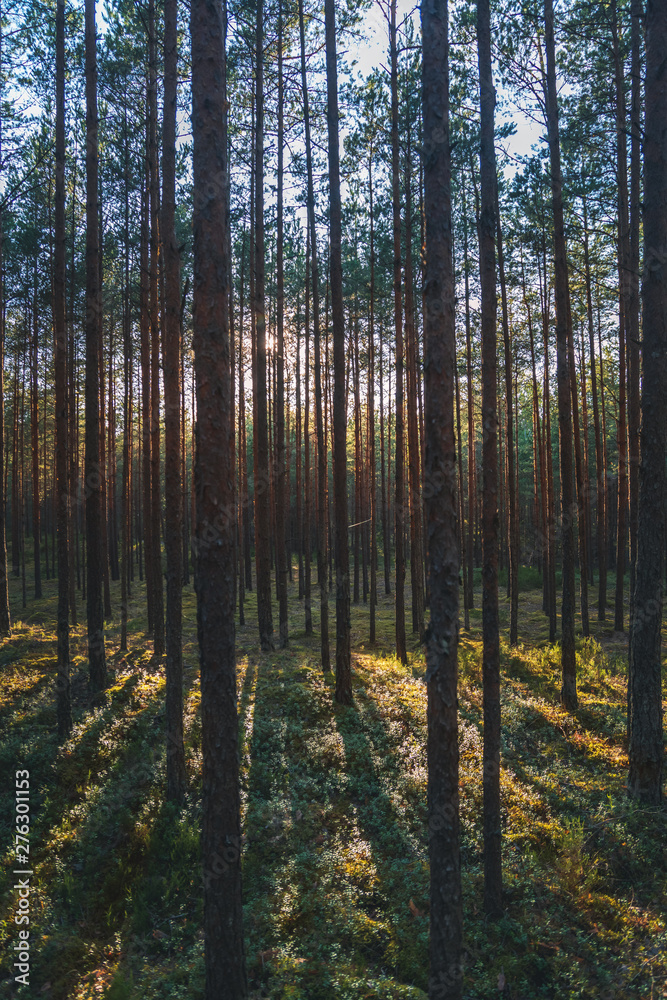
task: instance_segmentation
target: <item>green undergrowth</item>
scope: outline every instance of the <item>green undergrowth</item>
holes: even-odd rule
[[[130,612],[130,652],[120,654],[118,622],[109,622],[109,686],[104,701],[92,703],[87,691],[84,628],[72,630],[74,730],[61,746],[55,733],[55,584],[51,580],[41,603],[15,608],[13,634],[0,645],[0,727],[2,883],[0,995],[58,1000],[203,998],[202,882],[199,855],[201,768],[198,673],[193,588],[185,588],[184,683],[189,792],[183,808],[165,805],[164,673],[147,640],[142,588],[135,584]],[[237,631],[246,952],[251,998],[314,1000],[426,998],[429,890],[426,827],[426,699],[424,654],[413,635],[406,667],[395,659],[393,597],[382,594],[377,611],[378,642],[368,643],[368,608],[352,607],[354,705],[345,708],[334,703],[332,675],[323,676],[319,663],[319,593],[313,588],[313,635],[305,635],[303,605],[290,593],[290,648],[265,655],[257,650],[255,594],[246,597],[246,625]],[[559,708],[559,648],[549,643],[538,589],[521,593],[519,648],[502,647],[502,794],[505,913],[500,921],[488,924],[482,911],[482,712],[479,592],[460,646],[460,794],[466,963],[465,998],[652,1000],[667,995],[667,865],[664,812],[631,805],[626,798],[625,671],[622,641],[601,624],[577,649],[580,708],[571,716]],[[18,767],[31,770],[31,980],[28,989],[11,983],[14,898],[12,869],[13,775]]]

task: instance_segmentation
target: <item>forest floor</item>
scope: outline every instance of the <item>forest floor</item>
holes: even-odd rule
[[[84,626],[72,633],[74,730],[63,746],[55,737],[55,581],[45,583],[45,598],[22,609],[19,581],[11,580],[14,632],[0,646],[0,842],[4,863],[0,884],[0,995],[55,1000],[203,998],[202,882],[199,847],[201,775],[199,696],[194,594],[186,587],[184,641],[187,749],[190,790],[183,809],[165,805],[164,670],[151,659],[141,585],[133,586],[128,654],[119,653],[119,622],[108,623],[110,681],[105,704],[95,707],[87,694]],[[354,705],[346,708],[334,703],[332,679],[319,670],[318,593],[313,587],[314,636],[304,635],[303,610],[292,586],[290,648],[269,655],[258,652],[255,594],[248,595],[245,627],[237,630],[243,799],[243,863],[246,951],[251,997],[312,1000],[425,999],[427,984],[428,878],[426,827],[426,695],[423,654],[413,637],[407,669],[393,655],[393,597],[380,596],[377,645],[367,644],[368,607],[353,606]],[[460,761],[463,895],[465,914],[465,998],[653,1000],[667,996],[667,843],[664,811],[639,808],[626,799],[626,640],[593,620],[594,639],[577,641],[579,710],[571,716],[559,708],[559,648],[550,644],[538,590],[520,593],[520,647],[502,646],[502,798],[505,915],[488,925],[482,911],[481,615],[478,589],[469,632],[462,632],[460,647]],[[31,986],[11,983],[16,892],[13,888],[14,772],[25,767],[31,774]]]

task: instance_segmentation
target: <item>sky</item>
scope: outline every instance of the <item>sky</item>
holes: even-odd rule
[[[373,3],[372,8],[363,16],[359,41],[348,44],[346,54],[347,61],[356,60],[356,68],[363,76],[367,76],[373,68],[381,64],[387,66],[388,34],[386,18],[378,3]],[[515,125],[515,135],[504,141],[503,146],[510,155],[516,158],[530,153],[532,146],[540,141],[544,131],[542,127],[518,112],[502,100],[503,94],[499,93],[500,100],[496,113],[497,124],[503,124],[509,121]],[[419,4],[411,0],[397,0],[397,21],[400,25],[401,20],[412,12],[419,18]],[[512,175],[516,165],[511,160],[504,173]]]

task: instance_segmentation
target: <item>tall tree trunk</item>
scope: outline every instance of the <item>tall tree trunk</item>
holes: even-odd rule
[[[22,595],[22,608],[25,609],[27,605],[25,540],[27,515],[26,507],[25,484],[25,393],[26,367],[24,362],[22,367],[21,388],[20,423],[20,443],[19,447],[20,459],[20,483],[19,492],[20,526],[20,547]],[[24,358],[27,349],[28,329],[26,320],[23,347]]]
[[[333,399],[333,449],[335,528],[336,592],[336,701],[343,704],[352,704],[350,629],[350,605],[346,451],[347,417],[345,386],[345,336],[342,279],[342,217],[340,183],[338,95],[336,49],[335,0],[325,0],[328,151],[330,207],[330,279],[332,314],[334,386]]]
[[[100,348],[99,323],[101,303],[99,248],[98,151],[97,76],[95,8],[94,0],[85,0],[86,140],[86,316],[85,335],[86,357],[85,380],[85,486],[86,508],[87,616],[88,652],[90,684],[94,692],[102,691],[106,684],[106,669],[102,591],[101,536],[102,527],[100,445],[100,413],[99,392]]]
[[[633,661],[632,656],[632,630],[634,618],[634,601],[636,578],[640,445],[640,323],[639,250],[641,197],[641,72],[640,34],[642,29],[643,5],[641,0],[632,0],[631,7],[631,137],[630,224],[629,243],[627,353],[628,365],[628,431],[630,550],[629,662],[628,705],[628,737],[630,728]]]
[[[539,551],[541,556],[543,579],[545,584],[544,591],[547,601],[542,609],[549,613],[548,601],[549,588],[548,577],[549,573],[548,516],[548,497],[545,443],[540,420],[538,388],[536,370],[534,340],[530,305],[526,298],[525,279],[523,285],[524,302],[526,309],[529,329],[534,410],[535,416],[535,434],[537,441],[537,449],[539,464],[540,504],[539,537],[540,541]]]
[[[228,303],[231,268],[228,234],[229,184],[227,158],[226,67],[225,49],[226,8],[200,0],[191,0],[193,126],[194,236],[193,338],[197,400],[196,497],[195,550],[201,690],[203,780],[203,820],[202,839],[204,896],[205,1000],[245,1000],[248,994],[244,951],[240,851],[240,800],[236,690],[234,599],[234,401],[232,393]]]
[[[19,578],[21,557],[20,548],[20,508],[19,489],[20,479],[19,456],[19,436],[20,432],[19,417],[19,352],[15,349],[14,356],[14,375],[12,425],[12,491],[11,508],[12,518],[11,525],[12,547],[12,568],[15,577]],[[5,311],[3,307],[1,317],[3,324],[3,335],[5,330],[4,323]],[[0,272],[0,281],[2,281],[2,272]],[[4,281],[2,285],[4,295]],[[0,415],[4,418],[4,413]]]
[[[145,564],[144,573],[146,584],[147,616],[148,634],[153,636],[155,613],[154,609],[153,568],[153,543],[151,509],[151,353],[149,303],[149,203],[148,180],[146,176],[142,186],[140,246],[140,348],[142,415],[141,428],[141,523]]]
[[[100,184],[99,243],[99,264],[100,270],[99,281],[101,306],[98,318],[99,354],[99,418],[100,440],[100,472],[101,494],[100,504],[101,508],[100,519],[101,560],[103,591],[103,611],[105,620],[110,619],[112,615],[110,593],[107,518],[107,472],[106,429],[106,389],[104,359],[104,322],[103,277],[103,236],[104,230],[102,208],[102,187]]]
[[[117,484],[116,480],[117,468],[116,443],[116,416],[114,366],[114,335],[115,329],[114,316],[112,313],[110,328],[110,340],[108,378],[108,399],[107,450],[109,467],[108,480],[108,526],[109,548],[109,565],[111,580],[119,580],[117,522]]]
[[[549,623],[549,639],[552,643],[556,641],[557,623],[556,592],[556,537],[555,496],[551,423],[551,397],[549,367],[549,304],[545,289],[542,312],[544,363],[544,383],[543,420],[545,441],[544,448],[546,467],[547,497],[547,532],[546,541],[548,552],[548,575],[547,598]],[[545,282],[547,280],[545,267]]]
[[[311,635],[313,630],[312,621],[311,582],[311,473],[310,450],[310,338],[309,334],[310,320],[310,270],[309,266],[310,256],[309,240],[307,237],[306,256],[305,303],[304,318],[304,339],[305,343],[304,360],[304,405],[303,428],[303,466],[304,498],[302,535],[302,544],[304,563],[304,591],[305,635]]]
[[[256,62],[255,171],[255,266],[254,270],[255,290],[254,311],[256,335],[255,380],[255,419],[253,434],[256,441],[256,467],[254,471],[255,506],[255,536],[258,619],[261,649],[268,650],[273,649],[273,630],[271,600],[270,479],[268,425],[265,293],[264,202],[264,19],[263,0],[258,0],[256,15],[256,37],[255,56]]]
[[[328,591],[326,568],[327,564],[328,522],[326,506],[327,463],[325,441],[321,373],[321,356],[319,310],[319,270],[317,244],[309,102],[306,68],[303,0],[299,0],[300,59],[302,92],[304,112],[306,150],[308,223],[310,236],[310,251],[313,304],[313,325],[315,361],[315,409],[318,452],[318,573],[320,591],[321,643],[322,670],[327,673],[330,669]]]
[[[496,234],[498,249],[498,261],[501,290],[506,402],[507,482],[508,540],[508,579],[510,602],[510,645],[515,646],[518,642],[519,551],[520,546],[519,527],[518,485],[515,473],[514,446],[515,438],[514,432],[515,418],[518,427],[518,410],[515,417],[512,401],[512,355],[505,276],[503,246],[498,197],[496,184],[495,200],[496,216]]]
[[[181,354],[180,331],[180,259],[175,230],[176,179],[175,174],[178,51],[177,34],[177,0],[165,0],[163,145],[162,156],[163,191],[162,204],[162,242],[165,284],[163,338],[165,445],[165,536],[167,565],[166,584],[166,734],[167,756],[167,798],[172,801],[181,801],[187,785],[183,736],[182,589],[183,579],[181,449],[181,395],[180,376]]]
[[[131,393],[132,373],[132,353],[130,297],[129,242],[129,200],[126,196],[125,206],[125,284],[123,310],[123,353],[124,357],[123,374],[123,442],[122,446],[123,460],[121,513],[121,561],[120,565],[121,587],[121,627],[120,650],[127,651],[127,633],[131,559],[131,493],[132,481],[131,458],[132,454],[131,439],[132,415]],[[126,195],[128,175],[126,168]]]
[[[296,325],[296,477],[296,533],[298,557],[298,597],[301,601],[304,595],[303,534],[302,447],[302,418],[301,395],[301,349],[299,297],[297,292]]]
[[[476,500],[476,475],[475,442],[474,407],[472,365],[472,342],[470,312],[468,238],[465,174],[463,184],[464,263],[466,347],[467,381],[467,430],[468,452],[468,518],[466,543],[467,583],[468,591],[467,602],[469,610],[474,608],[474,535]]]
[[[40,470],[39,426],[38,359],[38,338],[37,267],[35,259],[34,289],[32,314],[33,332],[31,350],[31,423],[32,479],[32,523],[34,558],[34,599],[41,599],[43,595],[41,577],[41,551]]]
[[[396,570],[395,619],[397,656],[403,664],[407,663],[404,596],[405,562],[404,522],[405,518],[404,449],[404,415],[403,382],[404,355],[401,281],[401,237],[399,155],[398,88],[396,26],[396,0],[391,0],[390,41],[391,75],[391,118],[392,166],[393,246],[393,282],[396,353],[395,391],[396,395],[395,440],[395,528]]]
[[[69,507],[67,357],[66,303],[65,294],[66,268],[65,223],[65,0],[57,0],[56,15],[56,112],[55,189],[55,242],[53,286],[54,317],[55,425],[57,524],[58,601],[57,612],[57,717],[59,738],[63,739],[71,729],[72,723],[70,690],[69,633],[69,569],[68,536]],[[4,442],[0,435],[0,451]]]
[[[583,201],[584,246],[584,259],[586,290],[586,302],[589,342],[590,358],[591,391],[595,444],[596,478],[596,544],[598,564],[598,620],[604,622],[606,613],[607,569],[606,534],[606,508],[605,467],[601,435],[600,412],[597,384],[597,372],[595,358],[595,336],[591,286],[591,277],[588,226],[587,199],[584,194]]]
[[[610,477],[608,473],[609,465],[606,409],[605,400],[604,367],[602,347],[600,293],[599,284],[596,284],[597,338],[598,342],[600,389],[600,406],[601,422],[603,469],[605,494],[605,534],[608,544],[606,548],[606,560],[607,564],[613,563],[613,541],[611,527],[611,496]]]
[[[390,580],[390,544],[389,533],[388,488],[386,475],[385,452],[384,394],[383,387],[383,327],[381,322],[380,327],[380,437],[381,463],[381,498],[383,545],[383,561],[385,592],[386,596],[391,593]]]
[[[318,576],[320,592],[320,621],[322,669],[326,672],[331,671],[329,640],[329,611],[327,577],[328,531],[328,517],[326,496],[328,469],[324,424],[322,381],[321,332],[319,317],[319,271],[316,252],[316,234],[314,204],[313,198],[311,210],[311,260],[313,295],[313,321],[316,431],[317,439],[318,471],[317,481],[318,497],[317,529],[318,535]],[[309,182],[312,191],[312,170]]]
[[[500,235],[500,226],[496,219],[497,185],[494,139],[494,113],[495,99],[491,63],[490,0],[477,0],[477,28],[481,123],[480,134],[480,181],[481,205],[479,229],[481,305],[483,472],[483,535],[482,600],[483,622],[483,717],[484,908],[488,918],[497,919],[502,913],[502,882],[500,792],[500,650],[498,604],[498,447],[496,320],[497,308],[496,272],[496,237]],[[511,356],[508,348],[509,330],[505,332],[506,344],[506,369],[510,368],[507,398],[508,428],[511,422]],[[514,503],[512,448],[510,432],[507,443],[510,475],[508,486],[510,504]]]
[[[283,39],[283,21],[282,6],[279,4],[278,25],[278,78],[277,197],[277,315],[276,424],[276,444],[275,481],[276,561],[278,588],[279,620],[279,646],[284,649],[288,644],[289,635],[288,626],[286,526],[287,475],[285,442],[284,355],[284,276],[283,253],[283,194],[284,120]]]
[[[370,453],[369,459],[370,467],[370,525],[371,529],[370,550],[370,618],[369,641],[373,644],[376,640],[377,571],[377,510],[375,420],[375,263],[373,176],[372,170],[373,151],[371,146],[368,159],[370,248],[369,253],[370,264],[369,307],[369,328],[368,333],[369,355],[368,418],[369,429],[368,434]]]
[[[247,531],[248,511],[245,434],[245,373],[244,350],[244,287],[245,243],[245,227],[242,238],[239,289],[239,321],[238,366],[239,397],[238,406],[238,470],[239,484],[238,525],[237,529],[241,550],[238,569],[239,577],[238,605],[240,626],[245,625],[245,564],[249,551],[249,535]]]
[[[360,563],[362,544],[361,521],[363,517],[363,454],[361,424],[361,402],[359,352],[359,328],[358,301],[355,293],[354,300],[354,307],[353,328],[350,345],[351,362],[350,375],[353,385],[354,407],[354,436],[355,440],[354,459],[354,540],[353,544],[354,558],[353,583],[353,603],[358,605],[360,598]]]
[[[575,612],[574,519],[576,512],[573,488],[571,390],[568,351],[568,328],[569,294],[567,255],[564,228],[555,55],[554,25],[552,0],[545,0],[545,41],[547,61],[546,108],[551,170],[551,185],[553,205],[557,361],[562,523],[562,607],[561,618],[562,640],[562,675],[561,704],[567,711],[574,711],[577,706],[574,624]]]
[[[69,431],[68,450],[69,534],[68,556],[69,560],[69,604],[72,626],[78,625],[76,597],[76,588],[80,585],[79,580],[78,540],[79,536],[78,527],[79,506],[77,502],[78,466],[78,422],[75,416],[78,414],[74,373],[75,373],[74,304],[75,280],[74,252],[75,244],[75,226],[76,186],[77,178],[75,161],[72,179],[72,208],[71,223],[72,253],[70,267],[70,296],[68,326],[67,376],[68,380],[68,427]]]
[[[581,321],[580,330],[580,350],[579,383],[581,403],[582,472],[583,484],[582,503],[586,534],[586,547],[588,571],[587,580],[589,585],[594,584],[590,498],[591,494],[590,464],[589,451],[589,427],[588,400],[586,378],[586,357],[584,325]]]
[[[408,119],[406,142],[405,197],[406,201],[405,216],[406,237],[405,246],[405,313],[407,372],[408,465],[411,556],[412,615],[413,631],[422,639],[424,632],[423,537],[420,459],[421,451],[417,406],[417,381],[418,377],[417,356],[417,335],[415,322],[412,257],[412,175],[410,123]]]
[[[624,630],[624,584],[627,531],[628,484],[627,450],[626,369],[626,349],[629,327],[629,292],[630,240],[628,208],[625,83],[618,36],[616,0],[611,0],[611,24],[615,74],[616,106],[616,138],[618,203],[617,207],[618,223],[619,330],[619,351],[618,420],[617,444],[618,450],[618,478],[615,607],[615,630],[619,632]]]
[[[460,390],[460,379],[458,373],[458,365],[455,365],[454,373],[455,381],[456,429],[458,476],[458,499],[457,510],[459,522],[458,538],[464,615],[464,629],[469,632],[470,626],[470,618],[468,605],[467,566],[467,561],[465,557],[465,512],[463,482],[462,436]]]
[[[590,634],[588,600],[588,553],[587,546],[586,487],[584,481],[584,471],[579,414],[577,379],[573,328],[570,305],[568,299],[568,351],[571,394],[576,491],[576,514],[578,526],[582,633],[587,638]]]
[[[422,6],[422,93],[424,128],[424,184],[426,270],[424,286],[425,452],[425,505],[428,530],[428,563],[431,618],[427,634],[427,734],[430,885],[429,1000],[447,995],[448,1000],[461,1000],[463,983],[460,968],[462,940],[462,908],[460,862],[457,691],[458,601],[459,581],[456,514],[456,453],[453,406],[453,377],[456,349],[452,258],[451,177],[449,126],[448,21],[447,0],[436,0]]]
[[[0,637],[7,636],[11,628],[8,589],[6,531],[6,498],[7,494],[6,483],[5,436],[4,386],[5,306],[3,271],[3,223],[2,208],[0,205]],[[0,7],[0,98],[2,85],[2,12]],[[2,164],[2,123],[0,114],[0,164]],[[12,535],[12,548],[14,548],[14,529]],[[14,520],[14,509],[12,509],[12,523]],[[16,404],[14,404],[14,414],[16,411]]]
[[[159,190],[157,132],[157,81],[155,9],[154,0],[149,0],[148,14],[149,70],[148,105],[148,158],[150,197],[150,261],[149,284],[151,354],[150,359],[151,437],[150,471],[151,481],[151,530],[153,550],[152,569],[152,580],[146,582],[153,589],[154,615],[154,656],[159,657],[165,653],[165,635],[161,541],[160,422],[159,347],[160,336],[158,286],[159,264]]]
[[[635,616],[631,633],[632,684],[629,753],[628,791],[631,796],[647,804],[659,805],[662,800],[663,761],[663,738],[661,676],[661,636],[665,557],[665,519],[667,428],[667,207],[665,172],[667,165],[667,130],[665,126],[665,112],[667,108],[667,78],[664,69],[667,46],[667,9],[664,3],[648,2],[646,22],[646,82],[644,148],[644,205],[643,364],[641,447],[639,486],[636,587],[634,604]]]
[[[189,284],[188,278],[182,293],[179,317],[180,347],[180,382],[181,414],[180,418],[181,436],[180,450],[181,454],[182,518],[182,554],[183,572],[182,577],[183,585],[188,585],[190,581],[190,569],[189,565],[190,553],[190,523],[188,499],[189,493],[187,467],[187,437],[186,414],[185,377],[185,359],[186,349],[184,339],[184,316]]]

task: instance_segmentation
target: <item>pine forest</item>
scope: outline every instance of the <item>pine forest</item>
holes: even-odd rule
[[[667,824],[663,722],[667,693],[664,597],[667,584],[667,0],[322,0],[0,0],[0,964],[0,998],[75,1000],[653,1000],[667,996]]]

